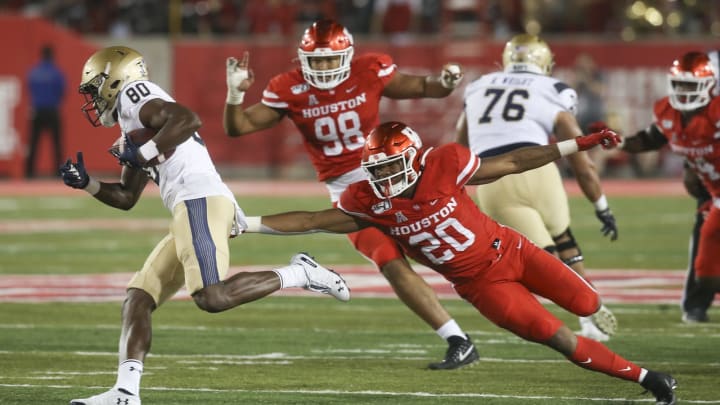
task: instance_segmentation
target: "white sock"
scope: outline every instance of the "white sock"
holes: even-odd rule
[[[643,382],[648,373],[648,370],[644,368],[641,368],[641,372],[638,379],[638,382],[641,383]]]
[[[465,334],[459,326],[454,319],[451,319],[438,329],[437,328],[436,332],[439,336],[445,340],[446,340],[451,336],[459,336],[465,339]]]
[[[139,396],[140,382],[143,370],[143,364],[141,361],[133,359],[128,359],[120,364],[118,368],[117,383],[116,381],[115,388],[122,389],[134,395]]]
[[[298,265],[291,265],[272,270],[279,276],[281,283],[281,288],[304,287],[308,285],[308,280],[306,275],[302,267]]]

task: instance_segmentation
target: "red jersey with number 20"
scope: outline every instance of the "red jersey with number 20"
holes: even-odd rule
[[[499,224],[480,211],[468,195],[464,186],[480,166],[480,160],[465,147],[453,143],[429,150],[424,155],[424,169],[418,181],[414,196],[410,199],[396,197],[389,200],[377,198],[367,181],[354,183],[341,195],[338,207],[348,214],[372,223],[398,242],[409,256],[439,272],[450,281],[457,284],[470,280],[486,270],[497,262],[508,245],[519,240],[514,231]]]
[[[683,126],[681,113],[671,107],[667,97],[657,101],[654,107],[655,125],[667,139],[672,151],[684,157],[702,180],[705,186],[714,198],[720,198],[720,97],[714,97],[707,106],[697,113]]]
[[[311,86],[304,80],[300,69],[283,73],[272,78],[263,93],[262,103],[271,108],[283,110],[301,132],[305,146],[320,181],[337,177],[359,167],[365,138],[373,128],[379,124],[379,106],[384,88],[396,73],[396,68],[390,56],[383,54],[366,54],[353,59],[349,78],[333,89],[321,90]]]

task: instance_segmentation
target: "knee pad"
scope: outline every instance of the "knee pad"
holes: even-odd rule
[[[584,260],[582,253],[569,227],[560,235],[552,238],[556,245],[556,249],[560,258],[566,265],[570,266],[573,264],[580,262]],[[567,252],[575,250],[577,252]]]

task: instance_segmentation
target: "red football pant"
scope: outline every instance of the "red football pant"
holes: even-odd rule
[[[701,229],[698,244],[698,253],[695,262],[695,267],[696,277],[720,277],[720,260],[718,260],[717,255],[720,250],[720,208],[712,207]]]
[[[502,246],[506,247],[500,260],[487,269],[483,270],[472,280],[454,286],[459,295],[471,303],[487,318],[495,324],[510,331],[526,340],[543,343],[547,341],[556,333],[563,323],[543,306],[533,294],[547,298],[570,312],[579,316],[588,316],[596,312],[600,305],[600,300],[596,291],[583,279],[553,255],[538,247],[521,235],[511,231],[504,234]]]

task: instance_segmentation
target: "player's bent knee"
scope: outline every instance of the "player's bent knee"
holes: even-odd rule
[[[601,305],[601,301],[599,295],[593,290],[588,288],[588,291],[578,293],[574,298],[571,305],[571,311],[575,314],[582,317],[590,316],[591,315],[598,311]]]
[[[137,288],[128,289],[126,297],[123,303],[123,310],[125,311],[148,310],[153,311],[156,307],[155,301],[151,295],[145,291]]]
[[[194,293],[192,297],[198,308],[209,313],[216,313],[224,311],[232,307],[231,306],[227,297],[224,293],[221,284],[217,284],[215,285],[206,287]]]

